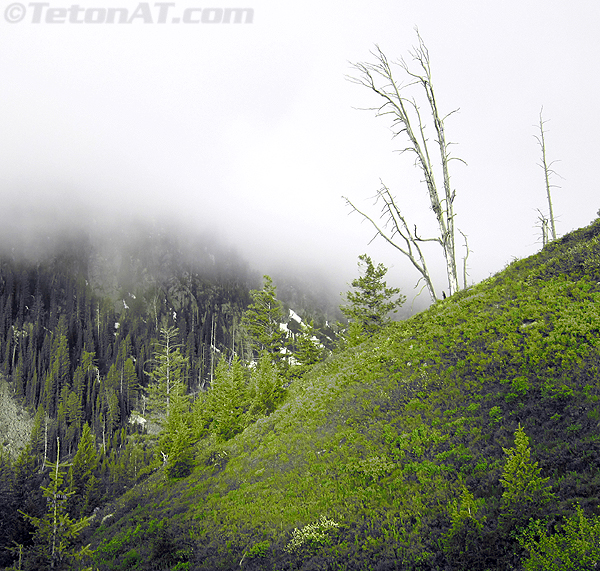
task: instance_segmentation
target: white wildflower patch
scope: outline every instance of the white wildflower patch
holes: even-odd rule
[[[298,553],[305,548],[317,548],[328,543],[330,539],[330,532],[339,527],[339,523],[329,519],[325,516],[321,516],[319,521],[305,526],[299,529],[295,528],[292,534],[292,538],[284,550],[290,553]]]

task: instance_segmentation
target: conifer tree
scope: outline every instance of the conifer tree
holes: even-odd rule
[[[46,378],[44,402],[45,408],[51,416],[56,415],[60,399],[61,392],[63,387],[69,384],[70,363],[68,347],[66,335],[60,332],[62,328],[56,331],[57,339],[52,343],[51,352],[51,362],[50,369]]]
[[[526,521],[531,516],[544,504],[550,501],[553,497],[548,478],[541,478],[541,468],[531,458],[531,451],[529,447],[529,440],[520,423],[515,433],[514,447],[509,449],[503,448],[506,458],[504,469],[500,482],[504,489],[501,501],[501,520],[505,523],[515,523]]]
[[[15,473],[8,453],[0,447],[0,566],[7,564],[6,557],[6,550],[11,547],[11,541],[14,531],[14,479]]]
[[[213,413],[213,430],[217,436],[223,440],[228,440],[244,429],[246,424],[245,414],[249,405],[244,368],[236,355],[228,367],[226,360],[222,359],[217,366],[215,377],[211,391],[211,406]]]
[[[70,468],[68,478],[70,491],[74,493],[71,503],[74,513],[78,515],[82,515],[89,511],[94,500],[97,491],[98,481],[94,473],[98,461],[94,435],[86,422],[83,428],[77,451]]]
[[[211,424],[213,420],[213,408],[212,390],[208,390],[206,391],[200,391],[197,395],[192,406],[192,426],[194,434],[196,438],[203,438],[210,430]]]
[[[269,354],[264,352],[261,356],[257,365],[251,373],[249,388],[250,412],[253,417],[267,416],[274,411],[283,394],[283,390],[282,381],[277,369],[273,364],[272,360]]]
[[[149,374],[151,382],[148,388],[148,406],[152,414],[160,421],[162,428],[159,443],[159,451],[166,466],[166,476],[171,477],[180,477],[189,473],[193,464],[194,454],[192,444],[193,439],[192,422],[190,411],[189,397],[186,392],[187,386],[184,378],[189,360],[181,354],[181,346],[174,343],[179,333],[176,327],[161,328],[161,339],[156,345],[153,361],[154,367]]]
[[[187,358],[181,354],[180,346],[175,343],[178,333],[178,329],[174,327],[161,328],[161,338],[156,344],[153,360],[153,368],[148,374],[150,378],[150,383],[148,387],[148,406],[155,416],[168,416],[172,396],[178,394],[185,394],[186,385],[183,378],[187,367]]]
[[[376,268],[368,255],[364,254],[359,256],[359,268],[362,268],[362,276],[352,281],[352,286],[355,291],[350,291],[345,294],[348,305],[339,307],[350,323],[349,333],[346,337],[349,345],[355,345],[374,334],[381,328],[391,322],[389,314],[397,312],[398,308],[403,304],[406,298],[401,295],[395,300],[391,299],[400,292],[399,288],[388,288],[384,279],[387,269],[381,262]]]
[[[451,523],[450,530],[444,535],[443,544],[446,554],[457,568],[466,569],[478,568],[481,564],[482,554],[482,533],[485,517],[478,513],[485,502],[484,500],[475,500],[474,495],[463,485],[461,496],[450,503],[448,507]]]
[[[133,402],[136,396],[137,376],[134,363],[131,357],[128,357],[124,363],[120,375],[120,391],[123,414],[128,415],[131,411]]]
[[[312,320],[306,324],[302,324],[302,331],[295,337],[295,345],[294,358],[297,364],[295,368],[300,375],[307,371],[311,366],[320,361],[323,357],[325,350],[316,336],[316,330]]]
[[[107,425],[108,432],[111,436],[119,426],[121,421],[121,409],[118,395],[119,379],[120,375],[115,364],[110,367],[106,380],[103,384],[103,393],[105,417]]]
[[[76,369],[73,376],[73,394],[76,395],[81,417],[79,420],[83,419],[84,410],[83,412],[84,397],[86,386],[85,372],[82,366],[80,364]]]
[[[194,463],[194,449],[193,444],[194,436],[190,411],[189,395],[179,391],[172,396],[169,411],[160,440],[160,448],[166,458],[166,475],[170,478],[186,477],[191,471]]]
[[[32,452],[31,446],[28,444],[22,451],[13,465],[13,477],[11,489],[12,503],[11,516],[7,522],[12,540],[20,544],[30,544],[31,527],[25,519],[19,513],[19,509],[33,513],[39,513],[41,476],[38,470],[37,460]]]
[[[41,404],[37,409],[33,424],[30,440],[31,453],[32,457],[36,459],[36,462],[42,463],[40,459],[44,453],[45,441],[45,437],[46,413],[43,406]]]
[[[250,295],[253,303],[249,305],[242,318],[242,325],[248,333],[253,350],[258,354],[267,351],[274,359],[281,359],[285,345],[285,334],[280,325],[284,320],[284,314],[282,304],[276,297],[276,288],[270,276],[265,275],[263,288],[259,290],[251,290]]]
[[[74,562],[92,554],[88,544],[79,550],[73,549],[73,544],[81,532],[89,524],[89,517],[77,520],[72,519],[67,510],[67,501],[74,491],[68,491],[63,482],[63,474],[61,470],[67,465],[60,462],[60,440],[57,438],[57,460],[53,463],[48,462],[51,482],[47,487],[42,487],[43,495],[48,501],[48,509],[44,517],[34,517],[20,511],[24,518],[30,522],[35,528],[33,549],[27,554],[27,560],[30,567],[38,569],[74,569]]]

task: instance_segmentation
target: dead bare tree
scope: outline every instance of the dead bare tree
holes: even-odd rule
[[[418,243],[426,240],[418,237],[416,226],[412,232],[396,203],[390,191],[382,181],[381,188],[377,191],[375,203],[383,203],[380,216],[384,221],[381,226],[371,217],[357,208],[348,198],[343,197],[348,205],[372,224],[377,232],[371,241],[380,236],[395,248],[408,257],[411,262],[421,275],[419,282],[423,279],[433,301],[437,299],[425,258]]]
[[[548,242],[548,234],[549,230],[548,223],[548,218],[537,208],[538,214],[538,218],[539,226],[535,226],[540,228],[542,240],[542,246],[545,246]]]
[[[467,279],[468,273],[467,269],[468,267],[467,262],[470,251],[468,244],[468,238],[466,234],[464,234],[459,228],[459,232],[460,232],[464,239],[465,255],[463,258],[463,288],[466,289],[467,287]]]
[[[551,161],[549,164],[546,157],[545,134],[544,125],[547,121],[543,121],[543,105],[540,112],[538,128],[540,132],[539,137],[538,135],[534,135],[540,146],[542,153],[542,159],[539,165],[544,171],[545,183],[546,188],[549,212],[549,217],[545,221],[546,227],[549,221],[552,240],[556,240],[557,236],[556,230],[555,219],[553,211],[551,192],[551,188],[559,188],[559,186],[550,183],[550,180],[553,175],[560,176],[551,167],[556,161]],[[544,244],[547,243],[547,235]]]
[[[457,110],[443,117],[439,113],[432,82],[429,53],[417,29],[418,45],[410,53],[419,71],[413,71],[403,58],[395,64],[407,75],[408,83],[402,84],[395,79],[390,62],[378,46],[372,54],[376,59],[376,63],[362,63],[354,64],[359,77],[348,77],[350,81],[370,89],[384,100],[380,107],[371,109],[378,116],[391,116],[394,138],[403,134],[407,141],[407,147],[400,149],[400,153],[410,152],[415,154],[415,164],[423,174],[432,210],[436,218],[439,234],[430,238],[423,238],[418,235],[416,226],[411,230],[389,189],[383,184],[376,196],[376,202],[382,203],[381,217],[384,222],[380,225],[370,216],[358,209],[347,197],[343,197],[348,205],[372,224],[377,232],[375,237],[380,236],[406,256],[421,275],[433,301],[437,299],[431,278],[419,243],[429,241],[438,243],[442,247],[445,260],[450,294],[458,291],[459,285],[456,259],[454,202],[456,194],[450,185],[449,162],[456,158],[450,156],[449,147],[445,134],[444,121]],[[415,85],[419,86],[426,97],[428,113],[435,129],[437,151],[430,151],[430,142],[426,134],[426,125],[417,101],[404,95],[404,90]],[[434,170],[440,171],[443,179],[443,191],[439,193]],[[437,163],[431,158],[439,154]]]

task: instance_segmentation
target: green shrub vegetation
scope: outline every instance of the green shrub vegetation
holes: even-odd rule
[[[359,344],[339,351],[284,383],[284,369],[265,355],[253,369],[232,357],[217,367],[213,389],[201,394],[174,420],[186,427],[185,438],[170,440],[173,457],[182,459],[182,465],[165,466],[153,456],[116,499],[104,502],[79,537],[80,545],[90,545],[94,569],[289,570],[335,569],[340,570],[482,571],[592,569],[599,565],[600,419],[600,224],[600,220],[545,246],[538,254],[512,263],[499,273],[434,305],[409,319],[388,324]],[[79,479],[98,459],[83,446],[72,475],[78,490],[88,493]],[[144,445],[126,438],[120,446],[133,457],[145,454]]]
[[[196,444],[196,467],[188,477],[168,484],[159,472],[115,503],[111,524],[89,529],[86,538],[95,548],[131,535],[109,554],[98,555],[98,569],[110,569],[137,544],[143,568],[152,569],[150,521],[159,520],[167,538],[190,547],[178,556],[193,569],[389,569],[426,570],[590,569],[598,560],[598,494],[600,487],[600,438],[598,431],[600,344],[600,221],[550,244],[533,257],[511,263],[504,271],[435,305],[407,320],[389,325],[363,343],[332,356],[292,383],[275,410],[254,404],[252,421],[201,439]],[[141,542],[130,533],[141,525]],[[572,501],[580,502],[573,516]]]

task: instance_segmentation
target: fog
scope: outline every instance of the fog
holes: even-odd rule
[[[255,0],[252,23],[153,23],[137,20],[130,24],[90,23],[75,23],[43,13],[36,24],[30,4],[22,21],[10,23],[12,4],[0,16],[0,221],[5,242],[26,244],[32,248],[57,228],[90,227],[110,229],[141,220],[167,220],[187,231],[201,232],[237,249],[260,274],[286,270],[327,284],[332,291],[342,291],[357,272],[357,257],[365,252],[390,268],[387,281],[408,295],[407,306],[423,307],[427,293],[412,289],[419,278],[408,261],[379,239],[370,244],[373,230],[345,206],[342,194],[376,215],[370,200],[383,179],[396,195],[405,213],[424,233],[433,229],[425,192],[410,158],[394,152],[404,145],[392,136],[389,122],[359,108],[376,106],[374,95],[346,80],[352,62],[373,61],[370,52],[377,43],[391,59],[406,57],[416,41],[415,24],[429,48],[437,100],[443,112],[461,109],[446,120],[447,137],[458,145],[452,151],[469,165],[453,162],[451,171],[458,225],[469,237],[469,283],[482,280],[515,258],[532,254],[540,248],[536,209],[547,210],[535,125],[543,104],[548,155],[561,177],[553,195],[559,235],[591,222],[600,206],[594,166],[600,153],[597,73],[592,73],[600,55],[600,8],[596,1],[551,2],[413,1],[280,3]],[[431,250],[429,263],[439,292],[446,288],[440,251]],[[195,4],[177,1],[171,8],[176,15]],[[42,9],[69,8],[69,3],[54,1]],[[139,4],[129,1],[110,5],[134,10]],[[231,7],[220,0],[210,6]],[[94,9],[93,2],[77,6]]]

